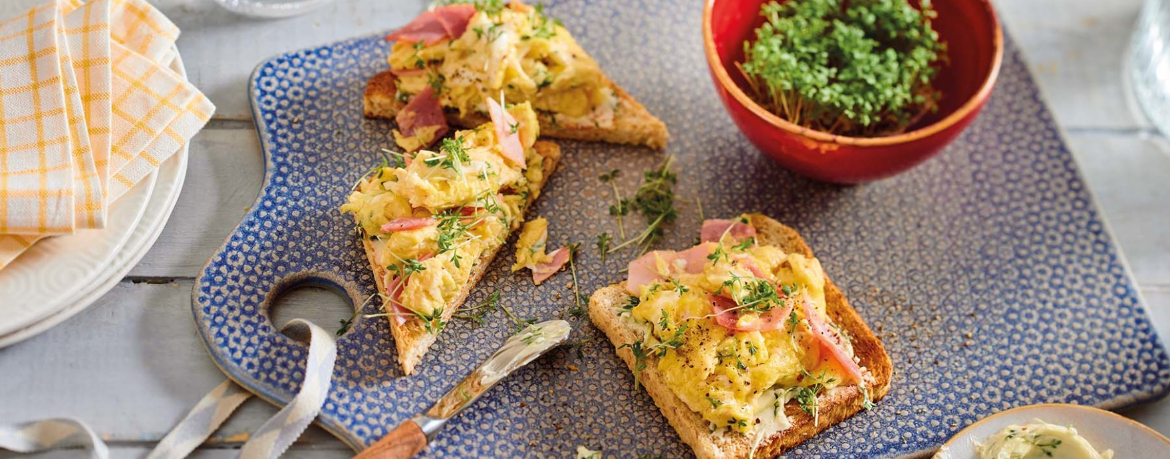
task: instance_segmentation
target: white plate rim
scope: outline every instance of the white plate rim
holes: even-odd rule
[[[110,233],[103,236],[98,236],[97,240],[114,241],[108,251],[98,253],[103,260],[97,263],[98,267],[90,268],[76,283],[70,284],[69,288],[49,297],[42,307],[29,314],[25,314],[17,321],[10,316],[6,317],[0,325],[0,335],[10,334],[36,324],[68,306],[67,299],[76,295],[90,285],[103,277],[103,268],[108,266],[124,248],[127,241],[139,224],[149,205],[157,180],[157,173],[151,173],[144,181],[133,188],[119,202],[125,205],[133,201],[140,201],[137,207],[130,210],[128,215],[117,220],[130,222],[122,232],[112,233],[112,225],[100,230],[84,230],[92,235],[101,232]],[[53,266],[51,254],[45,265],[31,271],[33,275]],[[23,253],[14,260],[13,264],[22,263],[23,257],[39,255],[34,253]],[[38,250],[38,245],[51,244],[56,241],[38,241],[28,252]],[[125,211],[126,207],[120,207],[116,210],[110,210],[111,221],[115,213]],[[10,265],[4,271],[0,271],[0,277],[4,277],[14,267]],[[64,238],[70,236],[58,236]]]
[[[29,326],[0,337],[0,348],[19,342],[36,335],[68,319],[84,310],[115,287],[123,278],[152,247],[164,228],[177,202],[179,193],[175,192],[169,196],[157,218],[150,222],[141,222],[152,225],[141,239],[133,240],[138,228],[137,226],[131,236],[131,240],[127,242],[127,247],[135,245],[134,252],[124,260],[104,278],[93,283],[90,290],[83,290],[74,298],[69,298],[66,307]],[[178,167],[181,171],[175,185],[174,190],[181,190],[187,164],[186,150]],[[149,207],[155,204],[153,195]],[[116,256],[114,261],[118,261]]]
[[[116,286],[131,269],[143,258],[160,236],[176,205],[184,183],[189,159],[189,143],[183,145],[177,154],[148,176],[149,188],[146,203],[138,213],[136,223],[124,234],[118,248],[102,268],[94,272],[106,274],[92,277],[82,284],[60,303],[61,307],[32,322],[0,335],[0,348],[28,339],[68,319],[86,309]],[[170,66],[183,77],[187,76],[181,57],[175,48],[175,59]],[[167,187],[162,194],[158,193],[162,187]],[[142,232],[138,231],[142,228],[147,228]]]
[[[957,432],[941,446],[938,452],[955,448],[958,443],[969,439],[975,430],[987,424],[993,424],[1002,418],[1028,411],[1034,411],[1046,409],[1065,409],[1084,412],[1096,416],[1105,416],[1120,421],[1136,431],[1146,433],[1149,437],[1160,440],[1170,446],[1170,439],[1151,428],[1134,420],[1110,411],[1086,405],[1059,403],[1042,403],[1013,408],[995,413],[972,423]],[[977,442],[984,439],[976,439]]]

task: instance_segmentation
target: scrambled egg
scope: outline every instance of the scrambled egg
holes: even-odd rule
[[[709,421],[713,429],[726,429],[750,434],[762,418],[783,417],[785,402],[811,393],[814,405],[816,393],[838,386],[843,379],[836,368],[821,363],[819,347],[810,333],[800,302],[808,301],[823,318],[825,310],[824,275],[818,260],[795,253],[785,253],[778,247],[721,242],[710,244],[714,251],[702,261],[702,272],[690,273],[684,268],[685,261],[668,256],[655,259],[661,279],[642,286],[640,295],[631,299],[627,319],[644,328],[646,335],[635,352],[657,357],[657,367],[669,388],[692,409]],[[759,312],[742,309],[732,327],[719,324],[710,294],[719,294],[736,300],[739,305],[754,304]],[[765,314],[787,311],[778,327],[760,327],[758,323]]]
[[[565,125],[611,127],[618,99],[597,63],[584,52],[560,22],[545,15],[539,6],[535,8],[513,2],[506,6],[491,6],[489,2],[475,13],[461,37],[432,44],[400,42],[393,45],[389,59],[391,67],[398,77],[398,99],[405,101],[429,85],[435,88],[441,106],[459,111],[460,116],[487,113],[486,99],[503,97],[512,101],[531,102],[535,110],[554,115],[553,122]]]
[[[405,136],[397,129],[392,130],[395,139],[395,143],[405,151],[411,152],[419,150],[432,144],[436,138],[436,135],[443,126],[435,125],[416,128],[412,136]]]
[[[551,261],[552,257],[546,253],[547,232],[548,224],[547,219],[540,217],[529,221],[524,224],[516,245],[516,261],[511,268],[513,272],[526,268],[530,268]]]
[[[453,139],[445,139],[439,151],[420,151],[407,164],[385,165],[376,169],[361,180],[340,210],[354,215],[359,227],[372,246],[374,262],[387,270],[384,285],[391,290],[398,284],[392,281],[400,277],[407,280],[397,290],[384,292],[388,304],[401,307],[433,329],[440,327],[443,308],[453,300],[483,253],[502,244],[510,230],[519,224],[521,211],[529,200],[534,199],[543,180],[543,159],[532,147],[538,131],[531,105],[524,103],[509,108],[509,113],[520,123],[521,143],[525,151],[526,170],[503,159],[492,123],[456,133]],[[387,307],[387,314],[396,314],[393,308]]]

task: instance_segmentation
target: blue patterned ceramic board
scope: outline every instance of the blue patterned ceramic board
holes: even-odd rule
[[[701,196],[706,216],[727,216],[759,210],[800,230],[826,268],[888,348],[896,371],[889,396],[875,407],[820,434],[789,454],[793,457],[894,457],[929,452],[966,424],[1003,409],[1040,402],[1068,402],[1114,408],[1159,397],[1170,385],[1170,364],[1109,233],[1016,47],[1009,41],[999,85],[981,117],[942,155],[899,177],[861,186],[843,187],[812,182],[789,173],[761,156],[735,128],[717,100],[702,54],[699,3],[681,1],[567,0],[549,6],[609,74],[668,124],[673,136],[667,151],[678,156],[679,194],[688,200]],[[299,388],[306,348],[279,334],[266,313],[266,304],[286,288],[310,281],[335,286],[359,303],[375,289],[350,219],[336,211],[353,183],[382,158],[378,150],[393,146],[387,122],[362,119],[361,96],[367,78],[386,68],[387,45],[375,35],[276,56],[258,66],[250,91],[267,164],[265,185],[256,204],[203,271],[192,294],[195,319],[217,364],[239,383],[281,405]],[[691,455],[614,353],[610,342],[584,318],[574,318],[574,340],[588,340],[578,350],[561,350],[510,377],[452,423],[427,450],[425,457],[571,457],[578,444],[605,451],[607,457],[632,457],[646,453],[685,458]],[[405,378],[398,367],[384,319],[362,319],[341,339],[333,386],[319,423],[354,447],[371,444],[408,416],[425,409],[506,339],[513,327],[499,312],[478,327],[463,320],[450,324],[423,361],[420,374]],[[579,271],[583,294],[618,280],[630,253],[601,261],[591,244],[598,233],[617,230],[606,212],[610,192],[595,177],[615,167],[626,172],[619,184],[628,192],[636,186],[640,171],[661,161],[661,152],[593,143],[563,142],[564,163],[531,213],[550,218],[550,240],[583,242]],[[494,291],[502,292],[502,302],[523,317],[562,317],[573,306],[566,273],[538,288],[526,276],[508,271],[514,257],[506,247],[468,301],[476,305]],[[696,239],[700,218],[694,205],[684,205],[683,214],[660,247],[683,248]]]

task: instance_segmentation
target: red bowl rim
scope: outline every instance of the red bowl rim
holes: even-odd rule
[[[972,113],[978,110],[991,93],[1000,70],[1004,49],[1002,30],[996,13],[988,0],[979,0],[988,13],[994,28],[993,41],[994,53],[991,67],[978,91],[957,109],[939,121],[915,130],[891,136],[877,137],[855,137],[836,135],[800,126],[783,119],[765,109],[748,96],[732,79],[716,53],[711,25],[712,8],[717,0],[705,0],[702,22],[705,53],[709,65],[719,84],[733,96],[739,103],[770,124],[787,132],[819,141],[854,146],[885,146],[903,144],[934,135],[955,125]]]

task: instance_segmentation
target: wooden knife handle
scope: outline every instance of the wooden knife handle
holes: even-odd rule
[[[427,442],[426,436],[418,424],[408,419],[374,444],[357,454],[353,459],[409,459],[425,449]]]

